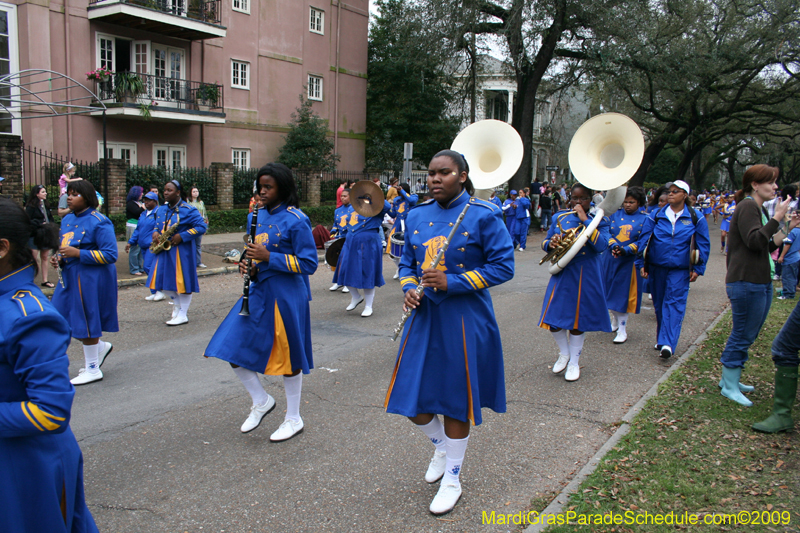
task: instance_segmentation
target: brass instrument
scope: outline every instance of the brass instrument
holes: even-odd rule
[[[554,265],[568,252],[578,238],[582,235],[586,228],[586,226],[582,224],[575,228],[564,230],[561,225],[561,219],[565,216],[576,213],[574,210],[562,214],[558,216],[556,223],[559,231],[560,237],[557,243],[551,245],[551,251],[538,263],[541,265],[550,260]]]
[[[163,251],[169,251],[172,247],[170,239],[177,230],[180,222],[180,216],[178,212],[176,222],[170,225],[168,219],[167,224],[163,232],[159,235],[158,239],[153,241],[149,249],[152,254],[157,254]]]

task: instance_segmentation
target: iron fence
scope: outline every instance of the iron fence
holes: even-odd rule
[[[108,0],[90,0],[89,5],[122,3],[144,7],[168,14],[185,17],[216,25],[221,25],[221,0],[117,0],[116,2]]]
[[[127,190],[134,186],[141,186],[145,192],[152,186],[158,187],[159,191],[163,191],[164,185],[173,179],[181,183],[182,187],[189,195],[191,187],[195,186],[199,189],[200,198],[206,206],[213,206],[218,204],[216,179],[209,168],[188,168],[178,167],[170,169],[162,166],[130,165],[126,174],[126,186]]]
[[[77,168],[74,177],[79,177],[89,181],[104,198],[108,196],[103,177],[103,166],[96,162],[91,162],[76,160],[50,152],[23,145],[22,150],[23,201],[27,201],[28,193],[34,185],[42,185],[46,188],[50,205],[54,208],[60,198],[59,178],[64,172],[64,166],[70,162]]]

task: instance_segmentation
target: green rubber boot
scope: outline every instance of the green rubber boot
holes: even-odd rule
[[[791,411],[796,398],[798,377],[798,366],[792,367],[776,367],[775,380],[774,405],[772,414],[766,420],[757,423],[752,426],[754,430],[765,433],[776,433],[793,429],[794,425],[791,415]]]

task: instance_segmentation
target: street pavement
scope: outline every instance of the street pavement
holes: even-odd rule
[[[530,236],[528,252],[516,253],[515,279],[490,290],[503,338],[508,413],[483,412],[484,424],[472,429],[461,478],[464,493],[454,512],[437,519],[427,509],[439,486],[422,480],[434,449],[425,436],[403,417],[384,413],[383,404],[398,348],[388,337],[401,316],[402,294],[389,257],[384,258],[385,286],[377,290],[373,317],[362,318],[359,311],[345,312],[350,295],[328,291],[332,273],[322,263],[312,279],[311,311],[315,369],[304,378],[301,412],[306,431],[287,442],[271,444],[268,437],[283,420],[286,404],[282,379],[268,376],[262,379],[278,406],[252,433],[242,434],[239,428],[249,412],[250,398],[226,362],[202,357],[210,337],[242,293],[242,279],[236,274],[200,277],[201,292],[193,297],[188,324],[174,329],[164,324],[172,312],[167,302],[148,303],[143,285],[119,289],[120,332],[103,337],[115,345],[103,367],[104,381],[77,388],[71,424],[83,451],[87,502],[102,532],[445,531],[508,531],[508,526],[483,526],[482,513],[512,513],[528,509],[532,498],[556,494],[606,441],[622,417],[678,357],[663,361],[655,350],[655,319],[650,301],[644,299],[642,314],[630,318],[628,342],[614,346],[613,334],[587,333],[580,380],[570,384],[550,371],[558,352],[551,335],[537,326],[548,278],[546,266],[538,266],[540,234]],[[724,288],[725,258],[717,250],[719,227],[711,225],[712,253],[706,275],[692,285],[678,356],[728,304]],[[83,364],[82,347],[74,341],[69,349],[72,376]],[[205,237],[217,243],[240,242],[240,235]],[[208,267],[224,266],[219,256],[203,255]],[[120,277],[127,277],[127,257],[120,257]]]

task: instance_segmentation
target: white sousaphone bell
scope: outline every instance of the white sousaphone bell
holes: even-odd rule
[[[589,226],[585,227],[569,242],[562,241],[557,250],[547,255],[539,264],[549,260],[553,263],[549,268],[550,275],[554,275],[563,270],[585,244],[595,230],[606,213],[612,213],[618,210],[625,198],[627,189],[624,185],[637,171],[643,158],[645,148],[643,135],[638,125],[627,116],[617,113],[606,113],[595,116],[584,123],[575,133],[569,146],[569,166],[577,181],[591,190],[608,190],[606,197],[595,209],[595,215]]]
[[[476,122],[461,131],[451,145],[451,150],[461,153],[466,159],[469,165],[469,176],[476,190],[475,196],[485,199],[489,198],[492,190],[508,181],[517,171],[522,161],[523,155],[523,145],[521,137],[511,125],[499,120],[488,119]]]

